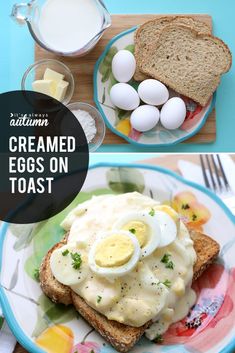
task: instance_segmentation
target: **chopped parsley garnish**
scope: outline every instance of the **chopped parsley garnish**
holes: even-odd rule
[[[192,220],[195,221],[197,220],[197,215],[193,214],[192,216]]]
[[[162,281],[162,284],[169,288],[171,287],[171,280],[170,282],[167,278],[163,283]]]
[[[182,204],[181,208],[184,210],[190,209],[190,208],[189,204]]]
[[[154,216],[155,215],[155,211],[152,207],[149,213],[150,216]]]
[[[62,252],[63,257],[64,256],[67,256],[69,254],[69,250],[67,248],[66,250]]]
[[[156,343],[162,343],[163,342],[163,338],[161,334],[157,334],[153,341]]]
[[[39,282],[39,270],[37,267],[35,270],[34,268],[34,272],[33,275],[35,279],[35,280]]]
[[[168,269],[174,269],[174,263],[171,261],[170,261],[164,266]]]
[[[136,229],[135,228],[132,228],[128,230],[133,234],[137,233],[136,232]]]
[[[102,299],[102,297],[98,295],[97,298],[97,303],[100,303]]]
[[[171,254],[165,253],[161,260],[162,263],[167,264],[169,261],[170,256],[171,258]]]
[[[81,267],[82,262],[81,255],[78,253],[70,253],[71,257],[73,261],[72,263],[72,267],[77,270],[78,269]]]
[[[164,254],[164,255],[161,260],[162,263],[164,263],[166,268],[170,269],[174,269],[174,263],[170,260],[171,254],[167,254],[168,253]]]

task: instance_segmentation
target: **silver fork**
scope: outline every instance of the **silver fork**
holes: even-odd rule
[[[230,209],[235,215],[235,196],[229,184],[228,179],[226,175],[219,155],[218,154],[214,155],[213,154],[209,155],[200,155],[200,160],[205,186],[216,193]]]

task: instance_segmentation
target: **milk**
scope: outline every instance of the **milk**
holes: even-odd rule
[[[38,24],[39,31],[43,42],[51,49],[65,53],[77,51],[86,45],[91,39],[95,37],[101,29],[102,25],[102,16],[100,13],[95,0],[47,0],[42,8]]]

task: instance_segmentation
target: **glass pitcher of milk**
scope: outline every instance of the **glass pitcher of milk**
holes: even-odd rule
[[[11,16],[20,24],[27,24],[30,32],[35,41],[43,48],[58,55],[69,56],[82,56],[89,52],[97,43],[106,29],[111,25],[111,17],[102,0],[31,0],[31,2],[15,4],[13,7]]]

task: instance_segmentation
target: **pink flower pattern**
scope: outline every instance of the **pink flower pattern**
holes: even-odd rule
[[[235,283],[235,267],[229,271],[227,271],[222,264],[214,264],[194,283],[193,287],[197,294],[197,302],[186,318],[177,323],[173,324],[169,329],[164,336],[164,344],[168,345],[175,344],[184,344],[189,352],[196,352],[205,353],[217,344],[222,341],[234,324],[235,320],[235,307],[234,303]]]

